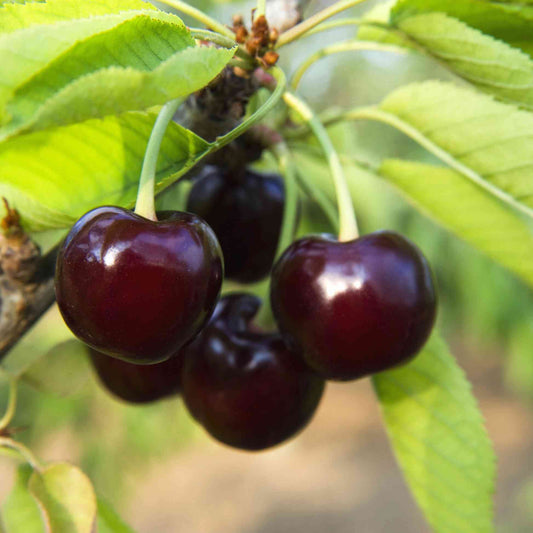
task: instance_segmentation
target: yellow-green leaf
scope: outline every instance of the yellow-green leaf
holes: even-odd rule
[[[495,456],[469,383],[442,340],[435,334],[419,355],[405,367],[378,374],[372,379],[381,404],[388,434],[400,466],[417,502],[435,533],[490,533],[494,531],[493,514],[493,499],[495,475]]]

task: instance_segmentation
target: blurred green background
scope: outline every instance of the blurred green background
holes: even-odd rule
[[[261,472],[256,459],[213,445],[190,419],[179,400],[164,401],[151,406],[131,407],[109,397],[88,370],[86,380],[75,394],[65,398],[23,384],[14,425],[23,428],[20,438],[46,460],[68,459],[80,465],[91,478],[99,492],[125,514],[141,532],[270,532],[313,532],[315,525],[333,532],[427,531],[396,470],[393,474],[398,494],[389,494],[390,502],[399,498],[399,517],[379,513],[380,492],[373,494],[366,476],[351,481],[369,496],[351,507],[349,498],[340,510],[333,505],[329,513],[301,495],[295,518],[274,497],[272,506],[253,515],[249,520],[235,520],[232,515],[249,511],[237,501],[223,498],[223,505],[216,504],[221,492],[235,490],[243,484],[234,477],[252,475],[235,465],[249,465]],[[474,393],[478,396],[500,459],[500,480],[498,487],[498,529],[503,532],[533,531],[533,474],[523,458],[533,455],[533,422],[530,415],[533,396],[533,294],[524,284],[419,213],[389,185],[367,175],[348,174],[362,233],[388,227],[404,233],[421,247],[435,270],[440,292],[439,323],[460,363],[474,382]],[[326,59],[313,66],[303,79],[300,93],[319,111],[331,106],[340,107],[377,103],[392,89],[408,82],[431,78],[452,79],[446,72],[425,58],[388,56],[382,53],[351,52]],[[354,445],[359,430],[363,442],[376,443],[383,456],[362,456],[394,469],[383,431],[374,428],[380,426],[376,407],[368,407],[372,393],[368,384],[331,387],[332,402],[344,404],[350,413],[336,422],[341,426],[353,423],[353,427],[335,427],[335,403],[329,404],[319,416],[320,427],[346,440],[346,448]],[[404,136],[385,126],[364,123],[353,126],[332,128],[331,132],[340,152],[375,164],[384,156],[428,160],[427,154]],[[17,368],[71,337],[54,307],[7,357],[6,368]],[[312,52],[330,42],[347,39],[356,33],[355,26],[309,37],[284,49],[280,65],[290,72]],[[255,3],[195,1],[195,7],[208,10],[220,20],[230,23],[232,13],[248,14]],[[191,491],[189,505],[181,509],[178,502],[184,500],[177,489],[152,473],[166,463],[180,477],[180,468],[189,473],[185,479],[205,481],[182,487],[184,495]],[[331,489],[335,494],[335,469],[328,461],[329,440],[315,436],[306,441],[324,470],[314,474],[331,480]],[[306,201],[299,233],[331,230],[321,213]],[[165,493],[165,497],[154,497],[155,504],[142,516],[135,512],[139,499],[147,496],[138,490],[150,479],[152,491]],[[313,155],[302,152],[299,157],[306,171],[327,180],[325,166]],[[12,462],[0,459],[0,496],[4,498],[12,480]],[[214,524],[187,519],[186,512],[193,504],[214,517]],[[355,423],[358,400],[376,415],[365,425]],[[162,523],[163,506],[179,506],[181,519]],[[179,187],[160,200],[167,208],[179,202]],[[300,495],[297,478],[293,484],[283,484],[277,492]],[[284,459],[284,448],[266,455],[267,466],[273,454]],[[54,235],[39,236],[45,246],[58,238]],[[267,168],[273,163],[267,157],[258,167]],[[255,482],[256,497],[267,497]],[[53,369],[59,381],[70,378]],[[308,9],[315,11],[321,4],[314,1]],[[214,478],[220,487],[211,487],[207,481]],[[3,406],[6,396],[5,382],[1,389]],[[348,461],[360,460],[345,451]],[[320,508],[322,522],[312,511]],[[358,509],[358,517],[352,516],[351,508]],[[375,476],[385,474],[376,466]],[[168,497],[173,490],[176,502]]]

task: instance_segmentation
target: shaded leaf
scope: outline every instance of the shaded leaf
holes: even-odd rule
[[[507,42],[515,46],[519,46],[523,43],[532,42],[531,24],[533,20],[533,7],[526,6],[527,0],[523,2],[513,2],[501,3],[484,0],[448,0],[444,3],[440,0],[399,0],[392,11],[392,20],[395,24],[406,18],[419,14],[433,12],[439,12],[458,19],[470,26],[496,38]]]
[[[91,533],[96,517],[97,508],[95,495],[91,483],[84,473],[76,467],[65,463],[55,463],[45,467],[41,472],[34,471],[29,481],[29,490],[38,501],[47,523],[51,532],[86,533]]]
[[[442,340],[436,334],[417,357],[408,365],[399,369],[377,374],[372,381],[381,404],[388,433],[397,458],[407,481],[418,503],[435,533],[489,533],[494,531],[493,518],[493,497],[495,473],[495,457],[470,385]]]
[[[79,391],[87,380],[90,373],[90,368],[87,357],[87,350],[84,344],[77,340],[72,339],[56,345],[24,371],[21,377],[24,381],[42,392],[46,392],[66,397]]]
[[[28,490],[28,482],[33,471],[29,465],[23,464],[18,468],[15,483],[13,487],[5,499],[2,508],[2,515],[7,533],[45,533],[45,528],[41,512],[37,503]]]
[[[533,287],[533,230],[521,216],[453,170],[419,163],[396,160],[385,160],[380,169],[380,173],[398,188],[415,206],[458,236],[519,276]]]
[[[426,50],[430,54],[443,62],[448,68],[480,89],[491,93],[504,100],[533,109],[533,61],[530,56],[507,44],[468,26],[463,22],[440,13],[428,13],[403,18],[396,23],[397,27]]]
[[[105,501],[98,497],[98,505],[97,528],[98,533],[134,533],[132,529],[126,524],[123,521],[112,507]]]

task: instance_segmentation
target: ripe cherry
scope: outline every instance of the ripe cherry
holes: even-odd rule
[[[167,359],[198,333],[208,319],[217,301],[223,277],[221,252],[215,235],[206,223],[192,214],[176,212],[159,213],[160,221],[154,222],[119,207],[100,207],[89,212],[76,223],[64,241],[58,256],[56,274],[56,293],[58,305],[65,321],[75,335],[97,351],[134,363],[144,364],[160,362]]]
[[[106,389],[115,396],[130,403],[148,403],[179,393],[180,387],[181,371],[183,364],[183,357],[179,354],[165,361],[151,365],[137,365],[108,356],[94,350],[90,349],[90,357],[95,370]]]
[[[288,350],[279,335],[259,332],[249,325],[260,305],[260,300],[255,296],[244,294],[235,294],[222,299],[208,325],[196,339],[187,347],[182,378],[182,392],[185,402],[191,413],[213,437],[226,444],[237,448],[249,450],[261,450],[278,444],[293,436],[307,424],[318,406],[324,387],[324,381],[313,373],[303,362],[298,355]]]
[[[421,349],[429,335],[435,319],[437,299],[430,267],[419,249],[411,242],[395,232],[385,231],[370,234],[348,242],[340,242],[324,236],[307,237],[294,242],[284,253],[275,266],[272,274],[271,299],[273,313],[282,334],[290,347],[302,352],[307,363],[323,377],[336,380],[348,380],[375,373],[407,362]]]
[[[227,278],[244,283],[250,283],[262,279],[270,272],[275,255],[282,222],[285,196],[283,183],[279,175],[264,175],[248,170],[238,175],[231,174],[218,167],[211,167],[195,183],[191,190],[186,210],[197,214],[207,221],[218,237],[223,253],[225,264],[225,274]]]

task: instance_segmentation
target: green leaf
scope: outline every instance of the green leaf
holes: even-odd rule
[[[76,467],[65,463],[55,463],[45,467],[41,472],[34,471],[29,481],[29,490],[39,502],[41,508],[51,532],[86,533],[91,533],[96,517],[97,507],[95,494],[91,483],[85,474]]]
[[[7,32],[30,27],[34,25],[49,24],[68,20],[86,18],[109,14],[116,14],[128,10],[157,10],[154,6],[143,0],[93,0],[89,2],[74,2],[70,0],[49,0],[45,2],[26,2],[22,1],[18,3],[0,3],[0,33]]]
[[[494,531],[492,498],[494,490],[495,468],[495,456],[469,383],[440,338],[435,335],[415,360],[405,367],[376,375],[372,380],[381,404],[388,433],[404,475],[418,503],[435,533],[489,533]]]
[[[420,14],[434,12],[440,12],[460,20],[472,27],[477,29],[484,33],[517,46],[521,43],[533,42],[533,37],[530,26],[533,21],[533,8],[522,5],[512,5],[512,1],[506,4],[481,0],[448,0],[444,2],[440,0],[399,0],[392,11],[392,19],[395,24],[406,18]],[[521,4],[531,3],[526,1]]]
[[[55,346],[23,372],[21,377],[24,381],[40,391],[54,394],[65,397],[78,392],[85,383],[90,373],[90,369],[87,357],[87,350],[84,344],[72,338]]]
[[[109,204],[130,207],[134,204],[146,145],[156,118],[154,113],[131,112],[118,117],[108,117],[102,120],[93,120],[71,126],[42,131],[14,138],[0,145],[0,197],[6,197],[12,206],[22,214],[24,227],[33,231],[68,227],[85,212],[99,205]],[[190,169],[205,155],[226,145],[259,121],[277,104],[285,89],[286,81],[282,71],[276,68],[271,71],[278,83],[268,100],[251,115],[246,117],[237,127],[209,144],[190,131],[172,122],[168,126],[158,158],[156,181],[156,193],[162,191]]]
[[[158,12],[149,12],[130,11],[119,14],[94,17],[45,25],[39,25],[0,35],[0,104],[0,109],[4,108],[16,90],[41,72],[56,59],[76,48],[76,44],[92,37],[101,34],[108,37],[110,46],[113,46],[112,40],[113,34],[112,29],[131,19],[135,20],[141,17],[148,17]],[[66,84],[73,79],[68,72],[63,74]],[[3,123],[10,117],[4,110],[5,115]],[[103,57],[107,59],[110,52],[106,52]]]
[[[233,56],[233,50],[194,46],[195,42],[178,17],[158,11],[131,11],[116,15],[109,15],[47,25],[35,26],[0,36],[0,77],[3,81],[0,91],[0,105],[4,100],[3,120],[4,126],[0,131],[1,139],[21,132],[77,122],[92,118],[116,114],[132,110],[142,110],[188,94],[203,87],[216,76]],[[42,42],[51,43],[43,47]]]
[[[89,121],[66,127],[47,130],[17,137],[0,144],[0,197],[6,197],[21,214],[26,228],[33,231],[55,228],[67,228],[84,213],[97,206],[108,204],[130,207],[135,201],[144,154],[157,114],[132,112],[121,116]],[[200,137],[172,122],[168,127],[159,155],[157,173],[157,191],[162,190],[190,168],[210,147]]]
[[[97,528],[98,533],[134,533],[134,531],[126,524],[123,521],[112,507],[105,501],[98,497],[98,505]]]
[[[43,79],[35,87],[33,95],[26,94],[13,105],[7,107],[15,119],[5,131],[6,136],[14,132],[29,131],[81,122],[89,118],[98,118],[134,110],[143,110],[155,105],[163,104],[173,99],[186,96],[208,84],[215,75],[219,73],[233,55],[232,50],[209,47],[186,48],[175,54],[153,71],[145,72],[129,68],[110,67],[79,78],[55,94],[50,86],[43,90]],[[49,97],[42,93],[50,91]],[[91,100],[87,99],[87,94],[91,94]]]
[[[461,88],[449,83],[437,82],[425,82],[402,87],[389,95],[379,107],[387,114],[381,119],[409,134],[447,164],[477,184],[529,216],[533,216],[533,131],[533,114],[518,110],[512,106],[497,102],[490,97],[465,88]],[[386,115],[394,117],[392,121]]]
[[[364,41],[373,41],[380,42],[402,46],[411,47],[411,45],[406,37],[402,36],[391,24],[390,28],[361,24],[357,33],[357,39]],[[363,15],[362,20],[366,22],[374,22],[385,25],[390,24],[391,11],[397,0],[388,0],[385,2],[379,3]]]
[[[480,89],[491,93],[504,100],[533,109],[533,61],[530,56],[507,44],[468,26],[463,22],[440,13],[428,13],[403,18],[396,23],[398,28],[456,74],[473,84]]]
[[[7,533],[45,533],[45,529],[43,519],[38,504],[28,490],[28,482],[33,471],[29,465],[25,464],[18,467],[15,483],[9,494],[7,496],[2,506],[2,515]]]
[[[419,163],[396,160],[385,160],[380,169],[380,173],[399,189],[415,206],[458,236],[519,276],[533,287],[533,231],[522,217],[495,198],[453,170]]]

